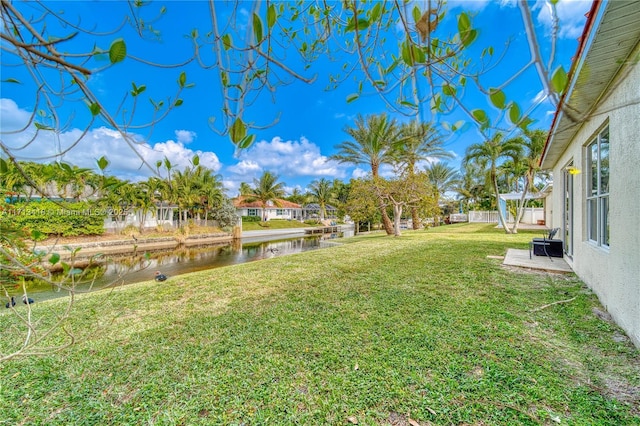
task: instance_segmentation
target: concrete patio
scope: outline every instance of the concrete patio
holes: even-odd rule
[[[558,258],[554,257],[550,258],[546,256],[533,256],[529,257],[529,250],[512,249],[508,249],[502,265],[545,271],[547,272],[564,273],[568,273],[573,272],[571,268],[563,258]]]

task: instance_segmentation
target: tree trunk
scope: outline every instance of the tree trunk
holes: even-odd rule
[[[417,230],[421,228],[421,223],[420,219],[418,215],[418,211],[417,207],[412,207],[411,209],[412,223],[412,228],[413,230]]]
[[[512,233],[517,234],[518,226],[521,219],[524,213],[524,209],[526,205],[526,195],[528,191],[529,185],[528,175],[525,179],[524,187],[516,217],[514,225],[512,229]]]
[[[508,226],[507,227],[506,219],[500,207],[499,192],[499,191],[496,174],[492,171],[492,179],[494,187],[494,191],[496,195],[496,204],[497,206],[499,219],[502,226],[505,231],[505,233],[510,234],[512,233]]]
[[[400,228],[400,222],[403,209],[401,205],[399,204],[394,204],[394,236],[398,237],[401,235]]]
[[[386,205],[381,201],[379,206],[381,213],[383,226],[388,236],[389,235],[393,235],[394,231],[393,228],[393,224],[388,215],[386,209]]]

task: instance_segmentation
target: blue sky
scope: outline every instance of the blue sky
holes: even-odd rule
[[[344,126],[352,126],[356,115],[386,112],[385,104],[376,96],[364,96],[348,104],[346,97],[355,91],[357,83],[350,79],[333,91],[326,91],[328,75],[336,64],[322,58],[306,75],[317,74],[316,82],[310,85],[300,82],[278,88],[274,98],[263,95],[249,107],[248,116],[259,124],[269,124],[278,116],[278,122],[256,133],[258,138],[250,149],[237,153],[228,138],[212,131],[209,117],[216,116],[213,126],[220,125],[221,96],[216,73],[194,66],[186,67],[188,81],[196,84],[180,96],[185,102],[156,126],[151,134],[147,129],[131,129],[143,143],[136,148],[151,165],[167,156],[178,169],[187,165],[194,154],[198,154],[201,163],[222,176],[228,195],[235,196],[240,182],[251,182],[265,170],[278,174],[289,190],[297,187],[303,190],[312,180],[322,178],[347,180],[366,174],[366,168],[329,161],[328,157],[336,152],[334,146],[347,139]],[[481,32],[474,50],[491,43],[499,53],[507,39],[513,40],[503,59],[482,81],[488,86],[498,85],[529,62],[530,56],[519,10],[514,1],[481,0],[461,1],[450,0],[448,6],[451,17],[465,10],[474,13],[474,24]],[[129,55],[146,58],[163,64],[180,62],[189,55],[190,43],[183,35],[195,27],[206,28],[207,2],[165,2],[168,9],[166,17],[154,24],[162,33],[162,42],[143,43],[132,36],[131,28],[125,25],[119,33],[84,40],[72,40],[75,49],[82,44],[89,51],[94,43],[105,49],[118,35],[125,38]],[[109,62],[92,62],[94,72],[87,84],[114,111],[133,82],[148,86],[145,94],[158,99],[173,94],[180,69],[155,69],[128,58],[110,68],[100,69]],[[108,173],[131,180],[144,179],[152,174],[125,143],[119,135],[103,123],[95,123],[76,147],[63,156],[63,160],[84,167],[94,167],[96,159],[106,155],[110,162]],[[6,133],[21,127],[32,113],[35,104],[33,87],[21,67],[10,66],[12,62],[3,54],[1,79],[16,78],[23,84],[2,83],[0,97],[1,126],[3,142],[14,148],[21,146],[30,135]],[[558,5],[560,28],[554,63],[568,70],[591,2],[582,0],[561,0]],[[66,19],[103,31],[116,27],[127,6],[125,2],[45,2],[53,10],[64,10]],[[80,137],[83,111],[77,103],[60,107],[57,112],[70,125],[57,136],[41,134],[35,142],[15,153],[22,159],[52,160],[45,158]],[[437,123],[465,120],[468,124],[460,131],[451,134],[443,130],[446,148],[456,156],[449,163],[458,167],[467,145],[483,139],[466,116],[458,110],[450,114],[436,117]],[[532,67],[505,88],[506,96],[525,106],[544,96],[540,82]],[[531,4],[543,56],[549,57],[551,32],[548,8],[539,0]],[[554,108],[549,102],[543,102],[531,115],[538,121],[533,127],[549,128]],[[469,90],[464,101],[472,108],[489,108],[484,98]],[[242,4],[235,17],[237,26],[242,29],[248,21],[250,3]],[[28,5],[22,4],[22,10],[29,13]],[[392,32],[387,37],[392,40],[398,35]],[[407,117],[395,116],[399,121],[406,121]],[[497,117],[499,111],[490,111]]]

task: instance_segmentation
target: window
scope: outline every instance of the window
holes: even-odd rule
[[[607,126],[587,147],[587,168],[588,172],[587,181],[587,238],[599,246],[609,247],[609,175],[610,171],[609,162],[609,130]]]
[[[276,215],[278,216],[282,216],[285,215],[286,210],[284,209],[277,209],[276,211]]]
[[[249,216],[258,216],[257,209],[248,209],[247,214]]]

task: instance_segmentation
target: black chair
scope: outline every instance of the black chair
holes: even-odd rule
[[[563,257],[563,241],[558,239],[554,239],[555,235],[560,231],[560,228],[554,228],[549,231],[549,233],[542,238],[535,238],[530,242],[529,251],[530,259],[532,258],[532,254],[538,256],[546,255],[552,262],[552,257]]]

